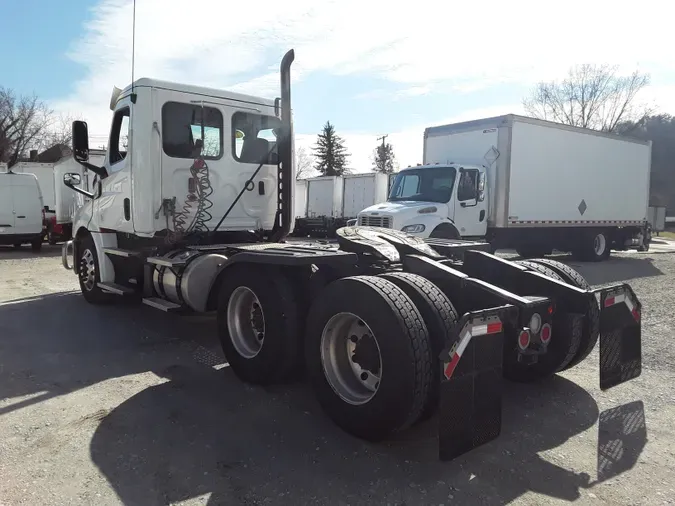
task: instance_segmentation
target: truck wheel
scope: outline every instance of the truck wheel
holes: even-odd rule
[[[505,354],[504,361],[504,376],[510,380],[520,382],[529,382],[541,380],[562,370],[572,361],[579,349],[581,341],[581,326],[579,322],[569,319],[565,314],[555,313],[553,323],[553,334],[546,353],[540,357],[536,364],[524,364],[517,362],[516,347],[515,343],[505,343],[504,350]],[[515,263],[559,281],[564,281],[556,272],[540,264],[530,261],[520,261]],[[529,295],[539,295],[534,293]]]
[[[94,304],[103,304],[112,301],[115,296],[109,293],[104,292],[98,285],[100,278],[99,266],[95,244],[93,238],[89,235],[87,235],[80,240],[78,264],[79,269],[78,278],[80,286],[83,296],[87,302]]]
[[[589,302],[588,313],[588,318],[585,319],[582,329],[581,341],[579,349],[577,353],[570,363],[565,366],[563,370],[573,367],[583,361],[591,353],[595,346],[599,337],[600,319],[599,307],[595,301]],[[589,290],[591,287],[581,274],[571,267],[558,261],[546,259],[537,259],[532,261],[543,265],[554,271],[567,283],[582,289]]]
[[[586,235],[582,238],[582,242],[575,256],[579,257],[579,260],[597,262],[606,260],[609,258],[611,251],[611,242],[606,232],[602,231],[596,231]]]
[[[458,319],[457,313],[449,298],[434,284],[421,276],[415,274],[402,272],[392,272],[378,276],[390,281],[400,288],[412,301],[422,316],[428,331],[432,353],[432,359],[435,365],[432,369],[432,378],[428,396],[419,421],[428,420],[436,411],[438,407],[440,387],[440,368],[437,362],[442,351],[449,342],[451,332]]]
[[[339,279],[327,286],[314,302],[308,317],[305,345],[306,367],[318,400],[326,414],[339,426],[349,433],[366,440],[377,441],[414,424],[420,417],[427,401],[434,364],[427,328],[420,313],[411,300],[402,290],[388,280],[372,276],[357,276]]]
[[[292,284],[280,270],[269,266],[235,265],[226,269],[220,289],[217,314],[218,333],[225,356],[233,372],[243,381],[254,384],[265,385],[283,381],[290,377],[298,361],[298,352],[300,328]]]

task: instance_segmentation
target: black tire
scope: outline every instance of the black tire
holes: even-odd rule
[[[434,363],[428,333],[422,316],[409,297],[399,288],[388,280],[372,276],[356,276],[339,279],[327,286],[314,302],[308,317],[305,341],[305,357],[307,370],[318,400],[326,414],[341,428],[351,434],[370,441],[378,441],[415,423],[421,415],[428,397]],[[363,403],[351,403],[343,399],[327,380],[322,358],[322,351],[324,330],[331,318],[342,313],[351,313],[367,326],[375,336],[381,359],[381,376],[375,393]]]
[[[575,253],[576,257],[583,261],[594,262],[598,262],[606,260],[610,257],[611,251],[611,241],[609,235],[604,231],[593,231],[583,235],[581,242]],[[604,243],[605,246],[601,253],[596,250],[596,241],[600,241]]]
[[[282,382],[291,377],[301,356],[298,352],[301,327],[298,320],[298,308],[295,300],[292,282],[277,268],[269,266],[235,265],[225,271],[219,294],[217,316],[218,335],[226,358],[234,374],[245,382],[261,385],[267,385]],[[241,338],[228,327],[228,307],[235,292],[239,287],[247,287],[257,298],[264,322],[263,340],[261,347],[255,356],[247,357],[238,350],[234,340]]]
[[[577,353],[570,363],[565,366],[563,370],[570,369],[587,358],[596,345],[599,337],[600,330],[600,310],[594,298],[594,302],[589,302],[588,313],[588,318],[585,319],[582,329],[581,341],[579,349]],[[565,282],[572,285],[585,290],[591,289],[590,285],[581,274],[571,267],[561,262],[548,259],[537,259],[532,261],[541,264],[556,272]]]
[[[98,285],[100,281],[100,276],[99,265],[95,243],[91,235],[85,235],[80,241],[78,249],[78,257],[77,261],[79,265],[78,279],[83,296],[87,302],[94,304],[105,304],[114,300],[115,295],[103,291]],[[92,261],[94,266],[93,283],[91,283],[89,274]],[[88,256],[87,251],[91,253],[91,258]]]
[[[440,366],[438,362],[441,352],[449,343],[452,330],[458,319],[457,312],[449,299],[436,285],[419,275],[401,272],[392,272],[378,276],[390,281],[400,288],[412,301],[422,316],[428,331],[431,346],[433,363],[431,383],[427,399],[419,421],[425,421],[435,414],[438,407],[440,388]]]
[[[461,235],[458,229],[454,225],[447,223],[443,223],[445,224],[438,225],[431,233],[429,237],[434,238],[457,240],[461,239]]]
[[[36,239],[31,242],[31,250],[34,252],[40,252],[42,248],[42,237]]]
[[[544,355],[540,356],[537,363],[529,365],[524,365],[516,361],[516,343],[505,343],[504,352],[504,377],[510,380],[520,382],[528,382],[537,381],[549,377],[562,370],[572,361],[579,349],[581,341],[581,325],[571,321],[565,314],[555,313],[553,321],[553,336]],[[520,260],[515,263],[559,281],[564,281],[555,271],[532,261]],[[532,293],[527,295],[541,295]]]

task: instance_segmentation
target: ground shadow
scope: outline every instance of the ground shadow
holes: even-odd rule
[[[588,283],[592,285],[601,285],[627,281],[638,278],[641,278],[664,275],[662,271],[654,265],[653,257],[645,256],[619,256],[611,257],[607,260],[602,262],[581,262],[574,260],[570,255],[556,255],[549,258],[563,262],[571,266],[584,276]]]
[[[585,390],[559,376],[539,385],[507,385],[503,433],[499,439],[449,463],[438,462],[434,419],[385,444],[369,444],[346,435],[322,415],[306,386],[299,385],[261,389],[240,384],[228,369],[217,371],[183,359],[159,373],[169,381],[137,394],[110,412],[99,426],[91,442],[91,457],[126,505],[160,505],[210,494],[210,505],[301,504],[437,504],[455,500],[459,504],[504,504],[530,491],[569,501],[580,498],[580,489],[589,485],[590,477],[557,466],[539,457],[536,453],[560,445],[570,437],[592,426],[598,418],[597,405]]]
[[[87,304],[79,293],[65,292],[36,297],[31,297],[0,303],[0,399],[25,398],[16,402],[5,403],[0,409],[0,415],[60,395],[112,378],[150,370],[164,362],[171,364],[176,352],[195,351],[201,338],[213,341],[213,323],[208,318],[167,318],[166,314],[138,305],[93,306]]]

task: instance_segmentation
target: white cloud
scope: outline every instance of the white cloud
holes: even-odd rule
[[[561,76],[571,64],[583,62],[618,63],[632,70],[640,62],[642,70],[674,71],[675,67],[669,44],[670,17],[657,14],[664,10],[662,2],[644,0],[638,9],[619,8],[615,2],[571,0],[555,6],[527,0],[445,3],[434,0],[423,0],[397,5],[385,0],[312,0],[237,2],[210,0],[137,0],[135,77],[147,76],[268,96],[278,95],[278,62],[287,48],[296,48],[295,80],[302,79],[319,70],[337,75],[375,75],[398,84],[402,88],[391,97],[398,100],[432,91],[438,86],[464,93],[505,83],[527,83]],[[54,104],[56,108],[81,115],[90,122],[90,131],[104,140],[111,115],[107,108],[112,85],[125,86],[131,79],[132,0],[101,0],[69,55],[86,67],[86,76],[75,84],[71,94]],[[391,143],[400,142],[401,162],[414,163],[413,144],[404,133],[391,135]],[[371,133],[344,133],[357,160],[362,160],[360,143],[371,145]],[[675,112],[675,102],[666,97],[667,104]],[[423,125],[418,129],[420,150]],[[666,96],[664,90],[653,91],[660,96]],[[303,125],[296,122],[297,131],[302,132]]]

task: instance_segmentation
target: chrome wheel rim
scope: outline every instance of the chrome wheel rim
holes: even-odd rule
[[[233,291],[228,302],[227,311],[227,323],[229,336],[236,351],[244,358],[251,359],[258,355],[263,345],[265,333],[265,319],[261,304],[255,293],[247,287],[241,286]]]
[[[89,249],[86,249],[83,253],[80,262],[80,270],[79,274],[83,285],[87,291],[91,291],[94,288],[96,280],[96,266],[93,252]]]
[[[323,330],[321,338],[321,361],[325,377],[334,392],[346,403],[354,405],[361,405],[370,401],[376,394],[379,388],[382,375],[382,359],[380,349],[376,337],[368,325],[356,315],[346,312],[336,314],[328,321]]]
[[[595,254],[599,256],[603,254],[605,252],[606,246],[606,239],[604,235],[605,234],[597,234],[594,240],[594,248]]]

